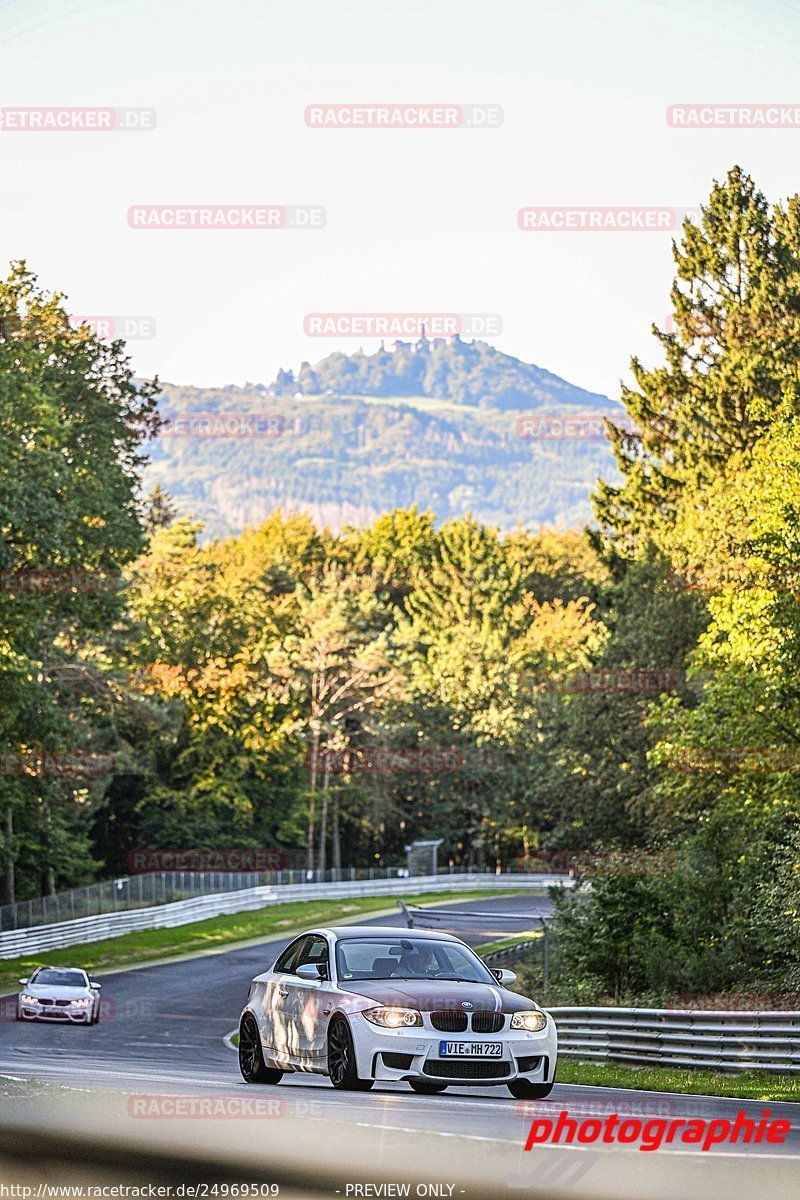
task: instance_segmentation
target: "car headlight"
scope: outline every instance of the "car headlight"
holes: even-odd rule
[[[524,1030],[530,1032],[535,1032],[543,1030],[547,1023],[547,1016],[542,1010],[534,1010],[532,1011],[521,1011],[513,1014],[510,1025],[510,1029]]]
[[[421,1014],[415,1010],[405,1008],[381,1006],[363,1011],[362,1015],[370,1022],[383,1028],[396,1029],[407,1027],[421,1026],[423,1024]]]
[[[20,1001],[24,1004],[38,1003],[39,1001],[37,997],[27,994],[22,994],[20,997]]]
[[[72,1000],[72,1004],[80,1006],[89,1006],[92,1002],[91,998],[78,998]]]

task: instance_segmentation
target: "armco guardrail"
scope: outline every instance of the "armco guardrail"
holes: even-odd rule
[[[519,957],[523,957],[535,948],[538,948],[540,941],[543,941],[541,934],[539,938],[524,941],[507,948],[489,952],[481,955],[485,962],[490,963],[501,963],[514,960]],[[478,951],[480,954],[480,947]]]
[[[351,868],[325,870],[289,869],[232,871],[172,870],[149,871],[115,878],[49,895],[0,906],[0,933],[42,925],[170,903],[225,892],[298,883],[316,883],[404,877],[408,872],[400,868]],[[241,851],[240,855],[243,860],[248,852]]]
[[[738,1072],[750,1070],[795,1074],[800,1073],[800,1012],[724,1012],[603,1007],[585,1008],[556,1007],[550,1009],[558,1030],[560,1054],[586,1061],[609,1061],[639,1065],[667,1065]]]
[[[0,959],[7,958],[111,938],[130,932],[183,925],[223,914],[258,909],[273,904],[301,900],[347,898],[374,895],[394,896],[422,892],[452,892],[500,888],[539,889],[559,882],[571,887],[574,882],[569,876],[474,873],[461,875],[420,876],[398,879],[385,879],[260,887],[204,896],[148,908],[89,917],[0,934]]]

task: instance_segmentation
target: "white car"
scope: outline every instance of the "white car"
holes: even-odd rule
[[[449,1086],[506,1084],[515,1098],[545,1098],[552,1089],[556,1072],[557,1034],[553,1018],[531,1000],[506,989],[517,977],[508,970],[492,970],[459,938],[441,932],[360,926],[315,929],[297,938],[281,954],[272,969],[254,978],[239,1024],[239,1066],[247,1083],[278,1083],[285,1072],[305,1071],[328,1075],[335,1088],[367,1091],[375,1081],[407,1081],[415,1091],[431,1095]]]
[[[100,1012],[100,984],[89,979],[85,971],[76,968],[49,966],[39,968],[28,978],[19,980],[22,987],[18,997],[17,1020],[44,1020],[83,1024],[98,1024]]]

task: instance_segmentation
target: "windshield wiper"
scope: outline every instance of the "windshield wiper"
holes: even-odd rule
[[[438,976],[429,980],[431,982],[454,982],[471,984],[472,983],[477,984],[483,982],[479,980],[466,979],[459,977],[454,977]]]

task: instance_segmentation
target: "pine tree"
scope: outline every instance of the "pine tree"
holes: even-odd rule
[[[770,212],[766,198],[739,167],[732,168],[723,183],[715,182],[698,224],[685,221],[681,242],[672,244],[677,271],[671,293],[675,330],[652,329],[666,356],[666,364],[649,370],[635,357],[630,365],[637,387],[622,387],[622,400],[641,431],[635,434],[609,425],[613,451],[624,480],[618,487],[601,480],[592,499],[605,539],[623,557],[637,556],[649,540],[662,545],[664,531],[670,528],[684,493],[695,494],[717,475],[732,454],[749,449],[767,426],[789,384],[797,380],[800,365],[800,201],[797,197]]]
[[[177,515],[177,508],[171,495],[161,487],[160,483],[156,483],[148,499],[144,520],[144,527],[147,533],[152,536],[158,529],[168,527],[175,519]]]

